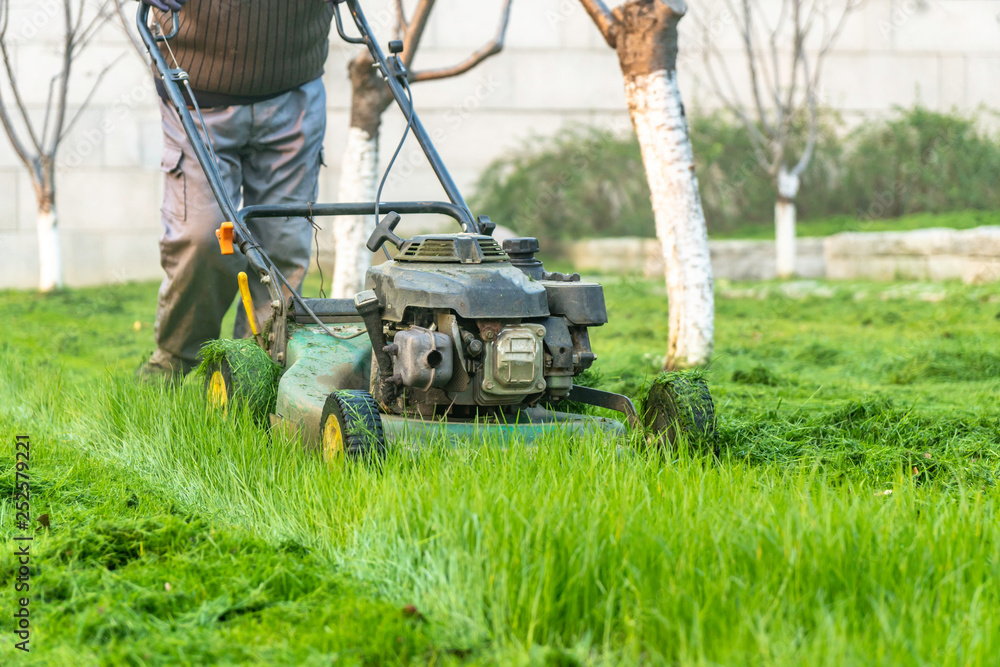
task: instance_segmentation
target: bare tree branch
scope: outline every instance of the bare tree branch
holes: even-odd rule
[[[780,74],[779,57],[778,38],[787,14],[786,10],[789,4],[789,0],[782,0],[779,16],[774,29],[771,33],[770,41],[770,49],[774,82],[772,88],[772,96],[774,100],[778,116],[778,122],[781,122],[781,117],[782,111],[780,107]],[[758,9],[762,10],[758,3]],[[797,0],[791,0],[792,3]]]
[[[58,75],[51,77],[49,84],[44,117],[43,116],[41,143],[43,145],[47,145],[48,141],[48,132],[49,124],[52,108],[52,101],[56,82],[59,78]]]
[[[403,0],[396,0],[395,5],[397,26],[396,24],[397,38],[401,38],[405,31],[408,25],[405,14]]]
[[[752,22],[752,14],[749,0],[743,0],[744,27],[743,32],[743,40],[750,77],[751,87],[758,113],[760,123],[766,132],[770,132],[770,124],[761,99],[760,87],[756,65],[757,60],[753,40],[754,32]]]
[[[7,45],[6,34],[9,18],[9,0],[0,0],[0,4],[3,8],[3,19],[2,32],[0,32],[0,50],[12,92],[13,101],[25,127],[30,141],[37,152],[41,153],[42,147],[29,116],[26,106],[21,96],[17,78],[13,70],[13,61]],[[23,147],[23,142],[15,142],[11,141]],[[13,132],[15,127],[11,123],[10,127]],[[28,155],[27,150],[24,155]]]
[[[803,24],[801,14],[801,1],[793,1],[793,22],[794,26],[793,41],[792,61],[785,101],[782,111],[786,117],[786,124],[790,125],[798,77],[797,76],[804,50],[804,44],[807,36],[808,26]]]
[[[581,0],[581,3],[586,11],[597,27],[607,43],[612,49],[616,48],[617,40],[617,31],[616,24],[611,12],[602,0]]]
[[[453,66],[411,73],[410,81],[415,82],[434,80],[458,76],[472,69],[489,58],[499,53],[503,50],[507,30],[509,23],[512,4],[512,0],[505,0],[498,29],[493,40],[472,54],[465,60]]]
[[[132,23],[127,17],[123,8],[123,3],[130,0],[115,0],[115,9],[117,14],[123,31],[126,35],[131,43],[136,53],[145,65],[149,64],[148,56],[144,45],[136,34],[132,31]]]
[[[124,52],[122,52],[99,72],[95,79],[94,83],[83,102],[66,126],[58,140],[62,141],[71,131],[76,122],[89,104],[105,76],[112,67],[124,56]]]
[[[77,30],[74,35],[73,54],[74,58],[92,41],[104,26],[110,17],[106,6],[110,4],[110,0],[104,0],[91,20],[82,30]]]
[[[85,2],[87,0],[79,0],[79,3],[77,13],[77,19],[73,27],[72,33],[75,35],[80,33],[80,27],[83,21],[84,16]],[[69,11],[69,2],[66,2],[67,11]]]
[[[770,175],[775,176],[784,167],[796,120],[805,111],[808,131],[805,148],[790,173],[799,176],[806,169],[814,154],[818,138],[818,90],[823,61],[844,27],[848,15],[861,4],[864,0],[844,0],[843,9],[831,29],[831,4],[822,0],[782,0],[776,22],[773,27],[768,22],[760,0],[740,0],[740,29],[753,97],[752,104],[761,119],[759,128],[751,122],[745,110],[736,100],[738,90],[729,76],[722,53],[711,42],[705,52],[705,62],[711,83],[724,107],[735,114],[747,128],[755,154]],[[787,33],[786,26],[791,30],[790,68],[784,78],[781,74],[779,40]],[[814,63],[807,53],[807,40],[821,20],[823,24],[823,35]],[[762,27],[769,49],[766,55],[759,49],[758,32]],[[725,77],[727,86],[721,85],[716,75],[713,60],[717,62]],[[731,0],[725,0],[735,15]],[[770,67],[764,65],[769,57]]]
[[[75,27],[73,23],[69,0],[64,0],[64,9],[65,26],[64,41],[63,64],[60,74],[60,84],[56,104],[56,117],[53,132],[53,141],[49,148],[43,152],[52,154],[56,152],[65,122],[69,83],[73,60],[73,44],[75,37]]]
[[[18,135],[12,119],[9,115],[2,96],[2,87],[0,87],[0,120],[15,152],[27,168],[31,169],[30,154]],[[9,22],[9,0],[0,0],[0,45],[3,49],[3,57],[6,63],[10,63],[6,51],[6,33]]]
[[[713,51],[718,55],[717,59],[725,77],[729,88],[735,96],[736,90],[725,62],[718,53],[718,48],[708,37],[708,26],[703,26],[706,32],[705,43],[706,47],[703,52],[703,60],[710,80],[717,96],[722,102],[725,108],[735,115],[743,124],[749,136],[754,153],[760,167],[766,170],[771,169],[767,153],[769,141],[742,107],[727,95],[724,88],[719,82],[716,74],[712,56]]]
[[[780,73],[777,62],[777,52],[773,42],[778,28],[771,29],[766,19],[766,13],[762,8],[760,0],[752,0],[755,9],[751,12],[748,33],[752,35],[754,46],[754,57],[759,60],[758,68],[763,85],[763,89],[759,96],[755,96],[755,102],[772,98],[780,85]],[[762,112],[758,105],[758,115],[761,116],[763,125],[769,126],[780,121],[776,118],[773,122],[767,111],[766,104]],[[766,41],[770,41],[774,58],[769,66],[768,58],[764,57],[761,45]],[[784,8],[787,4],[786,0],[782,0],[782,14],[779,14],[778,26],[781,22]],[[763,33],[758,37],[758,31]]]
[[[0,91],[0,122],[3,126],[6,134],[15,152],[26,167],[30,167],[31,158],[26,148],[17,134],[13,123],[7,111],[2,95],[2,91]]]
[[[808,90],[807,94],[808,98],[809,125],[807,142],[799,161],[790,172],[797,177],[801,175],[808,166],[813,155],[817,139],[818,131],[817,104],[814,87],[811,86],[807,55],[803,54],[803,71],[807,84]]]
[[[428,19],[436,0],[420,0],[411,18],[407,24],[404,34],[404,50],[402,54],[402,61],[406,67],[410,68],[420,45]]]
[[[10,0],[0,0],[0,51],[12,93],[14,107],[20,116],[32,146],[27,146],[20,136],[0,90],[0,121],[16,153],[30,171],[36,188],[39,192],[53,189],[55,157],[61,142],[72,128],[92,99],[97,89],[109,70],[120,59],[120,55],[102,69],[81,105],[67,124],[67,113],[70,77],[75,59],[92,40],[111,15],[107,10],[111,0],[103,0],[94,17],[85,22],[85,0],[79,0],[77,7],[78,14],[74,17],[72,0],[63,0],[63,18],[64,24],[62,40],[61,69],[50,81],[43,120],[39,129],[31,120],[21,95],[19,82],[13,68],[13,61],[6,38],[9,22]]]

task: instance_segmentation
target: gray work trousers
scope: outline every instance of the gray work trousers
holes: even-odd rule
[[[185,372],[194,366],[202,344],[220,336],[222,320],[238,291],[237,272],[247,270],[247,260],[239,251],[227,257],[221,254],[215,231],[225,219],[182,128],[176,111],[161,100],[164,140],[162,167],[166,177],[162,213],[161,264],[166,274],[160,289],[154,332],[159,351],[183,362]],[[276,98],[259,103],[204,110],[204,116],[220,165],[220,171],[235,205],[306,203],[316,201],[326,122],[325,88],[320,78]],[[311,259],[312,226],[303,218],[252,219],[246,223],[253,236],[292,285],[300,289]],[[254,273],[248,271],[255,310],[262,326],[270,314],[270,298]],[[237,339],[248,335],[247,316],[240,302],[234,334]]]

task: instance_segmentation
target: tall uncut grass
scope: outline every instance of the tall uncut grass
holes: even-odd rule
[[[630,453],[599,439],[554,438],[535,447],[450,449],[441,442],[394,454],[381,471],[359,466],[328,467],[287,440],[271,439],[250,420],[209,412],[194,389],[175,394],[138,389],[130,382],[108,381],[89,426],[86,445],[170,491],[189,507],[248,527],[269,540],[292,541],[318,551],[380,595],[418,608],[448,640],[472,648],[493,642],[528,653],[534,644],[561,646],[576,657],[615,662],[875,664],[991,664],[1000,652],[1000,630],[991,619],[1000,598],[1000,528],[995,491],[921,489],[901,470],[890,495],[865,484],[830,480],[818,467],[753,465],[732,455],[719,462],[681,454],[671,459]]]

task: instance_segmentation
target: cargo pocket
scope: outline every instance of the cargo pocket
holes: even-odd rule
[[[184,159],[184,154],[181,148],[169,142],[165,142],[162,155],[161,168],[164,173],[164,188],[163,203],[161,211],[164,215],[180,220],[186,220],[186,180],[183,170],[182,163]]]

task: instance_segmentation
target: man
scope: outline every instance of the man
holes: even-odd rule
[[[246,205],[315,202],[326,121],[325,92],[321,77],[327,55],[332,5],[321,0],[141,0],[159,10],[179,10],[180,33],[161,49],[171,67],[175,61],[187,72],[220,163],[220,170],[233,202]],[[165,278],[161,286],[155,324],[157,349],[139,371],[140,377],[178,380],[194,367],[202,344],[220,336],[221,322],[238,291],[237,274],[248,266],[243,254],[221,256],[215,230],[225,220],[180,123],[177,112],[166,102],[162,82],[158,81],[164,141],[162,166],[165,178],[160,249]],[[248,221],[249,230],[293,286],[300,287],[310,262],[312,228],[302,217]],[[251,276],[251,290],[261,323],[269,316],[269,299],[263,286]],[[243,338],[248,328],[246,312],[239,303],[234,336]],[[169,18],[157,13],[157,18],[169,32]]]

